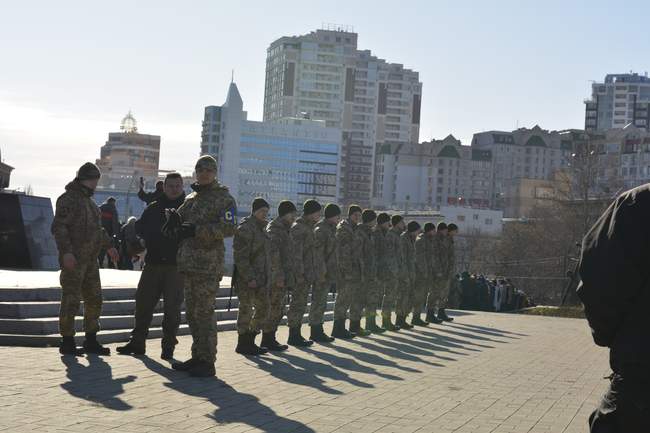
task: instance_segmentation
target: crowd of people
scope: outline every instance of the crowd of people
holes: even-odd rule
[[[455,282],[454,237],[458,231],[456,224],[407,222],[402,217],[350,205],[345,212],[335,203],[324,205],[313,199],[305,200],[299,215],[297,205],[287,200],[278,203],[276,217],[269,221],[270,204],[262,198],[253,199],[250,215],[237,223],[237,206],[227,188],[216,181],[217,163],[211,156],[202,156],[195,165],[196,182],[191,185],[193,192],[184,196],[182,177],[177,173],[167,174],[157,197],[151,201],[139,219],[131,219],[119,229],[126,240],[131,233],[146,252],[145,265],[136,291],[135,325],[128,343],[116,349],[120,354],[141,355],[146,351],[146,340],[155,308],[162,296],[164,304],[162,359],[173,359],[183,300],[193,341],[190,360],[172,363],[172,368],[200,377],[214,376],[217,347],[217,336],[214,303],[224,272],[224,239],[233,237],[234,269],[231,281],[239,301],[237,322],[238,340],[236,351],[247,356],[286,350],[290,346],[304,346],[367,335],[453,321],[445,312],[451,287]],[[85,163],[58,200],[52,230],[59,249],[62,292],[60,316],[61,354],[80,356],[83,352],[109,355],[111,351],[97,341],[102,301],[98,258],[103,250],[114,264],[131,252],[126,241],[117,250],[112,239],[118,227],[116,213],[108,219],[109,206],[97,207],[91,199],[101,174],[93,163]],[[74,320],[82,299],[84,303],[84,329],[86,336],[82,349],[76,346]],[[335,292],[333,331],[328,335],[323,328],[328,296]],[[287,344],[279,343],[275,334],[286,312],[289,329]],[[301,332],[302,320],[308,311],[310,334],[306,339]],[[261,333],[259,346],[254,340]]]
[[[495,278],[491,279],[481,274],[477,275],[464,272],[457,276],[455,303],[458,308],[465,310],[500,312],[515,311],[532,306],[532,300],[522,291],[515,287],[511,280],[507,278]]]

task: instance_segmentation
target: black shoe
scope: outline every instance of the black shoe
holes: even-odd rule
[[[216,371],[215,368],[214,363],[198,360],[189,370],[189,375],[195,377],[212,377],[216,375]]]
[[[83,344],[83,348],[86,353],[101,355],[106,356],[110,355],[110,349],[103,346],[97,341],[96,337],[96,333],[86,333],[85,340]]]
[[[311,331],[310,339],[315,342],[325,343],[329,343],[334,342],[335,338],[329,336],[324,333],[323,326],[322,324],[318,325],[310,325]]]
[[[354,321],[350,321],[350,332],[356,335],[361,337],[370,335],[370,332],[365,329],[364,330],[361,326],[361,322],[360,320],[356,320]]]
[[[403,329],[412,329],[413,327],[413,326],[407,323],[404,317],[397,317],[396,324],[398,326]]]
[[[201,362],[199,359],[195,358],[190,358],[189,360],[182,362],[180,362],[172,363],[171,368],[178,371],[188,371],[196,365]]]
[[[175,348],[173,346],[171,347],[166,347],[162,348],[161,355],[161,359],[165,360],[169,360],[173,359],[174,351]]]
[[[84,354],[84,350],[76,347],[76,345],[74,337],[62,337],[59,349],[60,354],[64,355],[68,355],[81,356]]]
[[[382,319],[382,327],[388,331],[392,331],[395,332],[400,330],[400,327],[392,323],[390,316],[383,316]]]
[[[370,315],[366,316],[366,330],[374,334],[380,334],[386,332],[386,329],[383,328],[378,326],[376,322],[376,316],[374,315]]]
[[[145,349],[144,345],[140,345],[135,343],[132,339],[126,345],[122,346],[116,348],[116,350],[119,354],[126,355],[145,355]]]
[[[331,335],[335,338],[346,339],[351,339],[355,337],[355,334],[349,331],[345,327],[345,319],[334,320],[333,330]]]
[[[443,321],[437,318],[434,311],[432,310],[428,310],[427,313],[426,318],[426,322],[435,324],[439,324],[443,323]]]
[[[414,315],[412,320],[411,321],[411,325],[416,326],[421,326],[425,327],[428,326],[428,323],[422,320],[419,314],[415,315]]]
[[[287,345],[280,344],[275,337],[275,332],[271,333],[263,333],[261,344],[261,347],[270,351],[283,351],[288,349]]]
[[[287,343],[289,346],[304,347],[311,346],[313,343],[313,341],[304,339],[301,334],[301,327],[294,327],[289,329],[289,337]]]
[[[254,343],[254,339],[256,335],[254,332],[249,332],[245,334],[240,334],[238,337],[238,343],[235,351],[240,354],[254,356],[262,354],[267,353],[266,349],[261,348]]]
[[[438,320],[439,320],[447,322],[452,322],[454,319],[448,316],[447,315],[444,308],[440,308],[439,307],[437,316]]]

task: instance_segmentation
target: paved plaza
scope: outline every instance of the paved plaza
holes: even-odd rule
[[[160,340],[148,340],[148,356],[137,358],[125,356],[62,358],[56,348],[0,347],[0,431],[133,432],[379,432],[464,432],[518,432],[581,433],[587,431],[586,418],[608,383],[602,377],[608,374],[607,352],[593,345],[585,320],[487,313],[455,312],[455,323],[315,346],[304,350],[293,348],[284,353],[248,358],[235,354],[236,332],[220,332],[216,379],[197,379],[169,369],[169,363],[160,359]],[[192,338],[184,336],[177,349],[177,358],[186,358]],[[281,340],[286,339],[287,327],[282,327]]]

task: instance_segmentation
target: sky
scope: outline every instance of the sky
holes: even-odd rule
[[[190,173],[199,151],[203,106],[224,103],[232,72],[251,120],[262,120],[265,59],[268,45],[281,36],[305,34],[328,23],[351,25],[358,34],[359,49],[371,49],[377,56],[418,71],[423,85],[420,141],[453,135],[468,146],[474,133],[486,130],[508,130],[537,124],[548,130],[584,127],[584,99],[589,97],[592,80],[602,81],[606,74],[650,71],[650,45],[646,30],[650,1],[531,1],[523,0],[463,1],[413,0],[405,2],[373,0],[286,1],[282,0],[216,1],[60,1],[0,0],[0,149],[3,161],[13,166],[12,188],[31,186],[35,194],[56,198],[83,162],[96,160],[109,132],[119,131],[119,122],[130,108],[138,121],[139,132],[161,135],[161,169],[174,169]]]

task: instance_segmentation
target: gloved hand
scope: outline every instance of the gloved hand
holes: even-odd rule
[[[195,233],[196,229],[195,225],[191,223],[183,223],[180,227],[180,239],[184,239],[188,238],[195,237]]]
[[[166,209],[165,211],[167,219],[163,226],[161,230],[164,236],[171,238],[176,238],[181,227],[182,223],[182,219],[180,215],[175,209]]]

